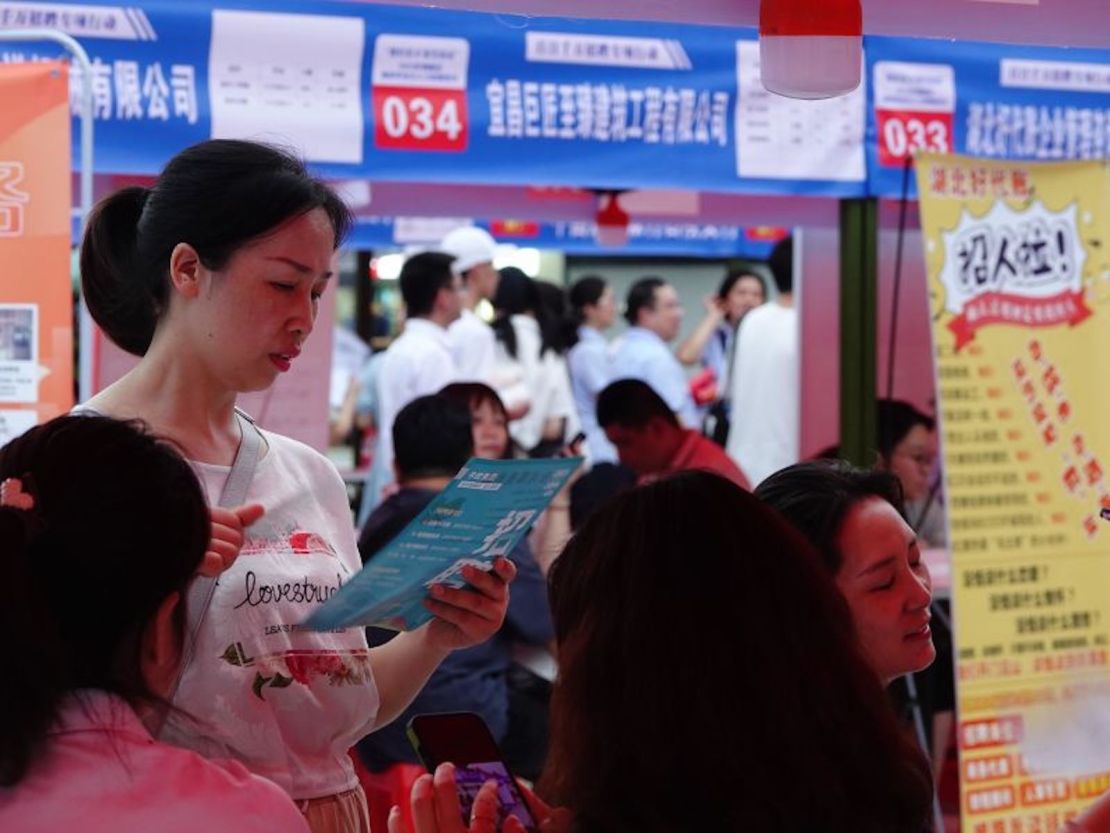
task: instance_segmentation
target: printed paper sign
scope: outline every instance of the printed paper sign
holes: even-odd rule
[[[39,369],[37,363],[38,355],[38,309],[37,305],[0,304],[0,403],[36,403],[38,398]]]
[[[145,11],[138,6],[85,5],[45,2],[0,2],[0,27],[24,28],[47,27],[57,29],[75,37],[146,41],[158,40],[158,36]]]
[[[953,123],[956,104],[955,71],[951,65],[878,61],[874,68],[874,89],[876,128],[878,136],[880,165],[901,166],[908,157],[919,151],[950,152],[953,147]]]
[[[213,10],[208,82],[212,121],[212,138],[254,138],[290,145],[311,161],[357,163],[362,161],[361,69],[365,35],[362,18]]]
[[[1110,237],[1110,170],[1105,163],[1036,164],[922,154],[916,164],[934,320],[934,336],[952,562],[963,824],[964,832],[1059,830],[1108,787],[1110,772],[1110,525],[1099,516],[1110,503],[1110,390],[1103,358],[1110,354],[1110,257],[1103,242]]]
[[[366,566],[310,617],[306,625],[319,631],[361,624],[408,631],[433,618],[423,603],[432,585],[439,583],[458,588],[466,585],[460,574],[466,564],[487,570],[496,557],[507,555],[530,528],[581,462],[581,458],[524,460],[470,460],[451,483],[400,534],[370,559]]]
[[[373,61],[373,99],[375,126],[375,146],[384,149],[452,152],[463,152],[468,145],[467,83],[470,47],[467,39],[383,34],[376,37]]]
[[[526,60],[532,62],[621,67],[646,69],[691,70],[692,63],[680,41],[651,38],[592,35],[538,31],[525,33]]]
[[[863,142],[866,112],[864,84],[849,94],[826,100],[798,100],[775,95],[764,88],[760,79],[759,44],[754,41],[738,41],[736,45],[738,97],[735,117],[737,172],[740,177],[779,179],[811,179],[841,181],[863,181],[865,177]]]
[[[1110,63],[1071,62],[1021,59],[1004,59],[999,62],[999,84],[1003,87],[1101,93],[1110,93]]]

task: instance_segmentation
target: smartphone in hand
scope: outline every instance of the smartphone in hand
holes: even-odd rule
[[[473,802],[481,786],[491,779],[498,783],[499,830],[509,815],[516,817],[530,831],[535,831],[537,827],[524,798],[505,762],[502,754],[484,721],[476,714],[469,712],[416,715],[408,724],[407,731],[410,740],[428,770],[433,772],[440,763],[449,762],[455,765],[457,786],[464,825],[469,823]]]
[[[581,455],[581,445],[587,438],[584,432],[579,431],[566,445],[559,456],[572,457]]]

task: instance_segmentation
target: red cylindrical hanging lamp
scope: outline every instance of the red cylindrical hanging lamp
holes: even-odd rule
[[[599,206],[596,215],[596,240],[600,246],[619,247],[627,244],[629,236],[630,215],[620,206],[618,192],[607,192],[599,196]]]
[[[860,84],[862,59],[862,15],[861,0],[760,0],[760,58],[762,84],[771,92],[790,97],[808,99],[828,98],[850,92]]]

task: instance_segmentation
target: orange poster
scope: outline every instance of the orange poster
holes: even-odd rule
[[[70,117],[68,101],[68,68],[60,63],[0,64],[0,202],[0,445],[38,423],[70,410],[73,403],[73,304],[70,271],[71,200],[70,159]]]

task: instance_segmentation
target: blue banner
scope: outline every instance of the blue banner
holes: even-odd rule
[[[498,221],[478,221],[474,224],[487,230],[501,243],[533,248],[559,250],[569,255],[604,257],[624,257],[633,256],[656,257],[739,258],[765,261],[778,237],[765,231],[718,224],[631,222],[627,244],[619,246],[601,246],[596,239],[596,225],[591,222],[560,222],[548,223],[502,220]],[[442,237],[442,232],[459,224],[458,220],[440,222],[433,218],[401,218],[373,217],[359,219],[346,240],[347,247],[361,249],[388,249],[437,244]],[[428,234],[409,233],[413,226],[428,228]]]
[[[154,175],[182,147],[210,137],[250,137],[291,146],[329,178],[383,181],[587,187],[598,189],[673,188],[740,193],[852,196],[900,194],[904,158],[918,149],[989,157],[1044,160],[1096,158],[1110,154],[1110,51],[873,37],[865,38],[866,82],[849,96],[823,101],[798,101],[768,94],[760,85],[757,34],[751,29],[592,20],[551,19],[350,3],[237,0],[177,2],[152,0],[133,6],[0,0],[0,28],[53,27],[77,37],[92,56],[97,171]],[[0,62],[56,58],[56,45],[0,44]],[[73,73],[71,104],[76,111],[81,77]]]
[[[893,197],[901,196],[905,158],[916,151],[950,152],[985,158],[1051,161],[1103,158],[1110,154],[1110,51],[874,37],[866,38],[868,69],[868,115],[867,146],[870,194]],[[972,183],[952,183],[955,196],[969,196]],[[910,195],[916,195],[916,182],[910,177]]]
[[[865,193],[863,92],[827,102],[799,102],[771,96],[759,85],[756,31],[706,26],[666,26],[647,23],[530,18],[388,6],[271,0],[262,11],[254,0],[226,0],[220,3],[145,2],[133,7],[89,3],[0,2],[0,27],[53,26],[78,38],[93,58],[98,172],[155,174],[177,150],[207,137],[252,137],[291,145],[327,176],[378,180],[630,188],[671,187],[719,191],[850,196]],[[0,60],[24,60],[57,56],[56,46],[0,46]]]

